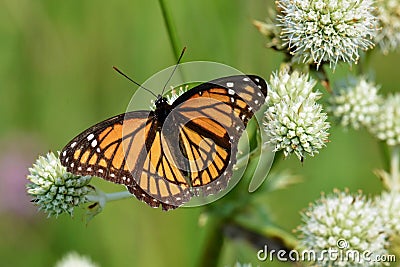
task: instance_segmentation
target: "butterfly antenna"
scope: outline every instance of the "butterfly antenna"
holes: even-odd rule
[[[164,92],[167,85],[171,79],[179,64],[183,56],[186,49],[186,48],[185,46],[182,50],[182,51],[174,68],[168,79],[165,84],[162,91],[161,95],[163,95]]]
[[[120,70],[117,67],[113,66],[113,69],[126,78],[133,83],[137,85],[150,93],[156,98],[158,97],[150,90],[144,87],[143,86],[132,79]]]

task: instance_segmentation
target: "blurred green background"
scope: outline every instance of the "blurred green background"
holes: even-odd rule
[[[133,92],[132,85],[113,71],[112,66],[118,66],[139,82],[143,82],[153,74],[175,63],[171,47],[158,1],[128,0],[103,1],[85,0],[56,1],[52,0],[0,0],[0,258],[1,266],[51,266],[67,252],[72,251],[87,255],[101,266],[196,266],[207,230],[198,223],[202,208],[182,208],[167,213],[151,208],[135,199],[129,199],[109,204],[104,211],[87,225],[79,212],[73,217],[47,218],[30,203],[25,191],[27,169],[40,154],[61,149],[71,138],[95,123],[124,111]],[[256,0],[189,1],[183,0],[168,0],[167,6],[171,13],[182,45],[188,47],[183,61],[204,60],[224,63],[247,73],[254,73],[268,79],[271,72],[277,69],[283,56],[264,47],[265,40],[250,23],[254,19],[263,20],[267,15],[267,8],[274,1]],[[286,160],[279,159],[278,168],[302,175],[304,183],[264,196],[271,215],[279,225],[289,232],[300,223],[299,211],[319,197],[322,191],[330,192],[334,188],[356,190],[361,189],[366,193],[376,194],[383,188],[371,169],[384,166],[378,143],[366,133],[332,127],[330,142],[316,158],[307,158],[303,165],[294,156]],[[385,57],[375,52],[372,57],[373,76],[385,92],[399,90],[397,64],[400,54],[395,54]],[[256,252],[245,240],[228,240],[224,243],[221,266],[232,266],[236,261],[257,263]],[[350,69],[346,64],[329,74],[333,80],[346,77]],[[100,181],[94,182],[106,191],[121,190],[119,186]]]

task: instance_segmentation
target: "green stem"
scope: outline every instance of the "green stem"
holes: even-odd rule
[[[106,193],[106,197],[107,201],[112,201],[119,200],[127,198],[131,198],[133,196],[130,192],[126,190],[126,191],[117,192],[111,193]]]
[[[128,191],[123,191],[111,193],[105,193],[102,191],[96,188],[95,194],[90,194],[86,196],[87,200],[90,202],[97,202],[102,204],[111,201],[119,200],[127,198],[131,198],[133,195]]]
[[[297,239],[291,234],[282,229],[275,225],[271,224],[260,227],[260,224],[255,224],[250,221],[240,217],[236,217],[234,221],[236,224],[250,232],[264,237],[271,240],[275,240],[276,243],[280,243],[282,247],[289,250],[297,248]]]
[[[163,17],[167,30],[169,39],[176,61],[177,62],[179,58],[180,54],[182,48],[180,44],[176,29],[174,25],[169,11],[167,8],[164,0],[159,0],[159,2]]]
[[[218,265],[220,256],[222,249],[224,239],[223,232],[224,220],[221,218],[215,218],[209,222],[208,230],[205,243],[203,246],[203,250],[200,256],[201,256],[200,261],[199,259],[198,267],[217,267]]]
[[[387,147],[386,142],[380,141],[379,144],[378,143],[381,153],[383,159],[384,167],[383,169],[388,170],[390,168],[391,160],[388,151]]]
[[[400,146],[398,145],[396,146],[394,146],[391,152],[391,166],[390,164],[391,177],[393,189],[394,190],[398,191],[400,188],[400,180],[399,165],[400,157],[399,159],[400,150]]]
[[[257,156],[261,153],[261,150],[259,146],[258,146],[255,148],[246,155],[241,156],[237,161],[235,165],[235,169],[239,169],[247,165],[248,161]]]

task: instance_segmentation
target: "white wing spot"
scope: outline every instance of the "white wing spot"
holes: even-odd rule
[[[97,140],[93,140],[91,144],[92,147],[96,147],[97,145]]]
[[[203,93],[201,90],[198,94],[201,96]]]
[[[112,173],[111,172],[110,177],[114,178],[115,176],[116,175]]]
[[[236,129],[238,131],[241,129],[240,126],[237,126]]]
[[[122,178],[125,182],[126,178],[124,175]]]
[[[72,169],[74,167],[74,163],[71,163],[70,166]]]
[[[96,151],[98,153],[102,152],[101,151],[100,148],[97,148]]]
[[[145,194],[143,193],[140,195],[143,197],[145,197]]]
[[[100,173],[104,173],[103,169],[98,169],[99,174]]]
[[[92,171],[92,169],[93,168],[89,167],[88,166],[87,171]]]
[[[220,183],[220,181],[217,181],[216,184],[219,185]]]
[[[262,93],[258,92],[257,95],[261,97],[262,95]]]
[[[83,168],[79,166],[78,169],[78,171],[81,171],[82,169]]]
[[[228,174],[226,170],[223,174],[224,175],[226,176]]]
[[[65,160],[68,164],[69,158],[66,158],[66,160]]]
[[[207,186],[206,190],[210,190],[211,188],[211,186]]]
[[[255,78],[255,81],[257,82],[261,81],[257,78]]]
[[[236,100],[232,97],[231,96],[230,100],[233,104],[235,101]]]
[[[93,139],[94,138],[94,134],[91,134],[87,136],[87,140],[89,141]]]
[[[225,84],[228,86],[226,87],[233,87],[234,85],[234,83],[233,82],[229,82]]]
[[[263,87],[260,85],[256,86],[261,89]]]
[[[77,142],[73,142],[70,146],[72,148],[74,148],[76,146]]]
[[[247,117],[246,116],[244,113],[241,117],[242,121],[243,120]]]
[[[235,93],[235,91],[231,89],[229,89],[228,92],[229,95],[234,95]]]
[[[247,78],[243,78],[243,81],[247,81],[246,82],[250,81],[250,79],[246,77]]]
[[[65,157],[66,155],[66,151],[63,151],[62,155]]]
[[[257,104],[260,102],[257,100],[255,100],[254,103]]]
[[[180,201],[182,199],[180,197],[176,197],[176,200]]]
[[[127,182],[130,182],[130,178],[127,178]]]
[[[252,111],[252,107],[249,106],[248,109],[248,111]]]
[[[156,199],[152,199],[153,202],[157,203],[159,201]]]

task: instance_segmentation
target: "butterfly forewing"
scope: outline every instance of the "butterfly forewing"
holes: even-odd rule
[[[205,195],[213,194],[225,188],[232,174],[232,170],[236,159],[237,143],[247,123],[264,102],[267,92],[267,86],[264,80],[257,76],[238,75],[218,79],[199,85],[178,97],[169,110],[160,110],[160,114],[169,113],[166,118],[158,117],[154,111],[134,111],[119,115],[99,123],[83,132],[71,141],[62,151],[60,155],[61,163],[66,166],[68,171],[76,174],[97,176],[113,182],[126,185],[129,191],[139,199],[154,207],[162,206],[164,210],[175,208],[188,201],[194,195]]]

